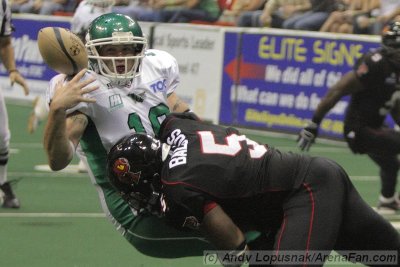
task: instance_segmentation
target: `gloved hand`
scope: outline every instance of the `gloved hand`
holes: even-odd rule
[[[303,151],[308,151],[311,146],[315,141],[316,138],[318,134],[319,125],[316,123],[311,121],[301,130],[298,137],[297,142],[298,147]]]

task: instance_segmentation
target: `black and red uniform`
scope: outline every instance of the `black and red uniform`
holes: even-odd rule
[[[344,124],[344,136],[350,147],[354,153],[365,153],[374,161],[379,165],[380,169],[382,184],[382,195],[386,197],[390,197],[394,196],[397,179],[397,173],[399,169],[399,162],[396,155],[400,153],[400,133],[390,128],[385,125],[385,119],[390,113],[400,99],[400,62],[398,51],[394,53],[389,50],[384,48],[380,48],[364,55],[355,66],[354,70],[364,88],[362,91],[352,94],[349,105],[347,109]],[[394,118],[398,121],[400,118]]]
[[[162,124],[160,132],[161,142],[169,144],[171,149],[163,164],[161,178],[168,208],[167,217],[178,227],[197,227],[206,213],[216,202],[243,231],[254,230],[266,233],[272,230],[275,234],[273,249],[278,250],[330,250],[334,249],[361,250],[399,250],[400,246],[399,234],[391,225],[363,201],[342,168],[331,160],[318,157],[312,157],[301,154],[285,153],[266,145],[260,145],[240,134],[237,130],[177,117],[170,115]]]

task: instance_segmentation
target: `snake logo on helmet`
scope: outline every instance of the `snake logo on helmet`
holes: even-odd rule
[[[89,64],[89,68],[98,73],[108,78],[115,83],[122,85],[127,84],[134,78],[140,75],[141,62],[143,58],[147,43],[147,40],[144,36],[140,26],[137,21],[125,15],[113,13],[109,13],[100,16],[93,21],[90,25],[86,35],[86,47],[88,51]],[[100,52],[101,48],[106,45],[133,45],[134,55],[121,56],[117,55],[113,56],[102,56]],[[122,61],[124,65],[122,73],[119,67]]]
[[[396,21],[398,22],[393,22],[386,26],[385,27],[382,32],[382,45],[385,47],[393,48],[395,49],[399,49],[400,47],[400,22]]]

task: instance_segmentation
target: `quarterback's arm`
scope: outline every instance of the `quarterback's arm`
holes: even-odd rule
[[[76,147],[87,125],[87,117],[83,114],[77,111],[67,115],[67,110],[72,107],[81,102],[94,103],[95,99],[84,97],[83,95],[97,89],[99,86],[87,86],[96,79],[90,78],[84,81],[80,81],[86,70],[82,70],[70,81],[66,83],[59,82],[56,86],[55,92],[49,106],[49,114],[44,133],[44,147],[47,154],[49,165],[52,170],[60,170],[66,167],[71,161]]]
[[[67,116],[65,110],[54,110],[49,112],[48,124],[46,124],[45,133],[44,144],[47,155],[50,168],[55,171],[65,168],[71,161],[76,148],[88,122],[87,116],[79,112],[75,112]]]
[[[176,93],[172,92],[174,93],[169,94],[167,98],[167,103],[171,112],[176,113],[180,113],[188,111],[190,109],[188,104],[186,103],[176,95]]]
[[[338,82],[331,87],[318,105],[316,110],[315,110],[313,118],[313,122],[319,124],[324,117],[336,104],[343,96],[349,95],[357,92],[362,90],[363,86],[356,75],[355,71],[350,71],[343,76]]]
[[[218,249],[222,250],[235,251],[237,255],[239,253],[243,253],[247,250],[247,246],[245,242],[245,238],[242,232],[235,224],[231,219],[223,210],[218,204],[214,207],[205,214],[202,222],[200,228],[209,241]]]

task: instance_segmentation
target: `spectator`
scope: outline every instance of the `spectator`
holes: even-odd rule
[[[399,13],[400,5],[400,0],[380,0],[378,4],[378,0],[375,0],[374,6],[379,8],[376,8],[369,14],[357,17],[355,24],[355,28],[354,32],[360,34],[373,34],[377,35],[381,34],[382,30],[384,26],[390,24]]]
[[[182,23],[186,23],[194,20],[198,20],[210,22],[215,22],[220,16],[222,11],[218,5],[217,1],[213,0],[154,0],[153,8],[159,9],[159,16],[158,21],[161,22]]]
[[[321,32],[327,32],[348,33],[353,33],[354,18],[362,14],[368,14],[372,9],[370,0],[343,0],[343,4],[341,9],[333,12],[331,14],[320,29]]]
[[[127,15],[136,19],[140,21],[154,21],[158,20],[159,16],[159,10],[154,8],[153,7],[152,3],[155,1],[151,0],[130,0],[132,1],[126,3],[118,2],[113,6],[112,10],[114,13],[118,13]]]
[[[248,12],[244,13],[239,17],[238,21],[237,26],[246,27],[266,27],[281,28],[284,21],[289,17],[303,13],[311,8],[310,0],[270,0],[264,5],[264,9],[261,11]]]
[[[283,28],[287,29],[304,30],[314,31],[318,31],[327,19],[331,13],[337,9],[337,1],[333,0],[310,0],[311,4],[311,10],[305,12],[299,15],[296,15],[287,19],[283,23]]]
[[[19,5],[19,8],[15,7],[14,8],[15,12],[24,13],[31,13],[43,15],[51,15],[55,12],[62,11],[72,11],[76,4],[75,0],[31,0]]]
[[[90,23],[97,17],[105,13],[110,13],[114,2],[113,0],[82,0],[78,6],[75,11],[71,21],[71,31],[80,37],[83,42],[84,42],[86,32],[89,27]]]
[[[231,6],[223,10],[223,12],[220,18],[219,17],[219,21],[224,21],[229,22],[235,25],[238,25],[237,21],[239,17],[243,14],[249,13],[251,14],[255,11],[262,9],[262,8],[267,1],[268,0],[255,0],[251,1],[247,0],[235,0]]]
[[[11,2],[11,12],[14,13],[19,13],[20,11],[20,9],[21,5],[25,4],[29,2],[29,0],[14,0],[12,1]]]

